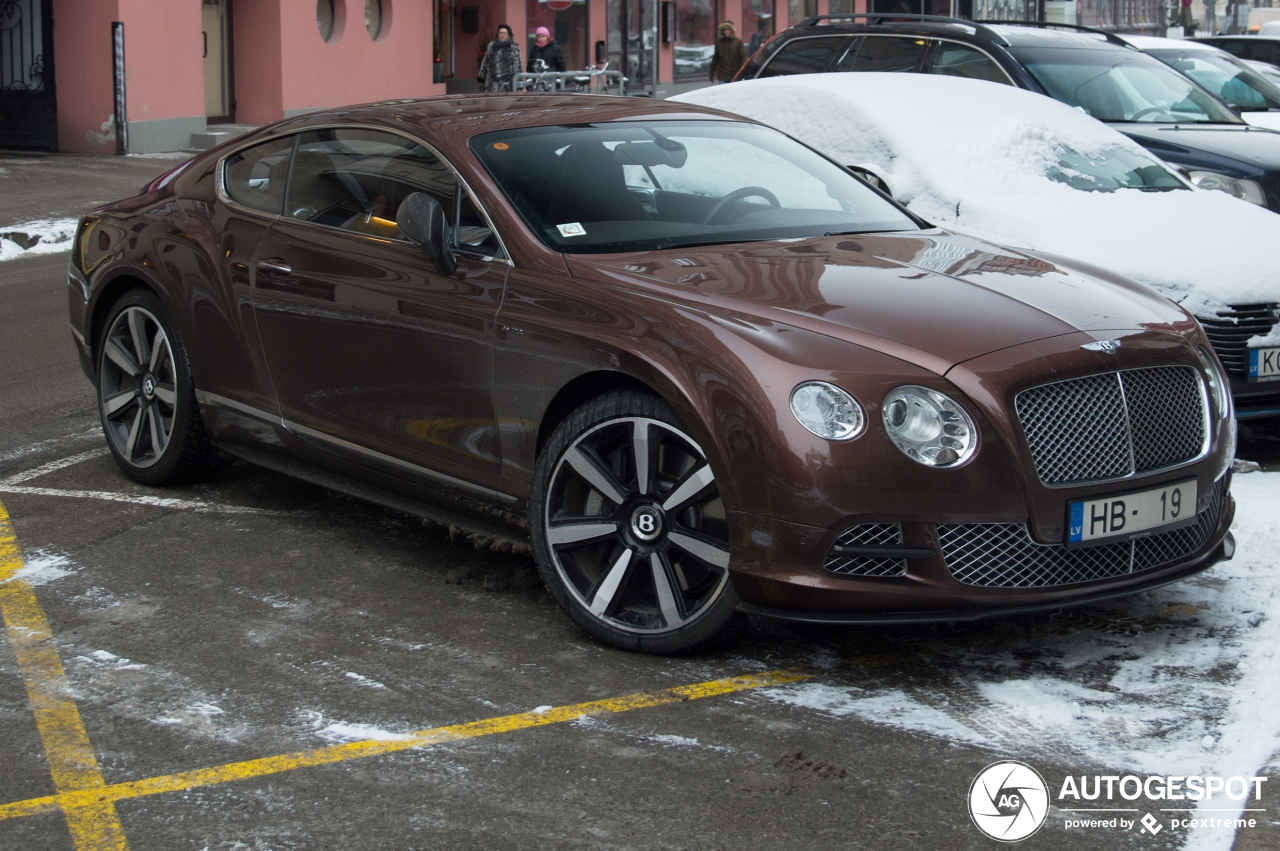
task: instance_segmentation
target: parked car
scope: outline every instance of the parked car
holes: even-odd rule
[[[1198,83],[1240,114],[1247,123],[1273,130],[1280,130],[1280,85],[1268,79],[1243,61],[1209,44],[1183,39],[1172,39],[1134,35],[1121,35],[1126,42],[1163,62]]]
[[[1280,86],[1280,67],[1268,63],[1255,60],[1243,59],[1241,61],[1275,85]]]
[[[1280,136],[1248,125],[1204,88],[1130,45],[1114,33],[1039,23],[1024,25],[974,23],[963,19],[900,15],[856,15],[814,17],[787,31],[753,55],[736,80],[827,71],[888,71],[964,77],[1004,83],[1050,96],[1106,122],[1168,162],[1203,176],[1198,180],[1280,213]]]
[[[1280,415],[1280,369],[1258,371],[1252,364],[1270,365],[1280,360],[1280,339],[1266,340],[1280,325],[1280,290],[1271,249],[1280,242],[1280,217],[1217,192],[1199,191],[1136,143],[1075,109],[1020,89],[978,81],[918,75],[869,73],[857,75],[827,74],[752,81],[686,93],[676,100],[733,111],[777,127],[857,171],[930,222],[1003,244],[1057,256],[1070,256],[1145,283],[1195,313],[1228,370],[1238,418]]]
[[[541,577],[573,620],[601,640],[636,650],[674,653],[714,638],[739,611],[812,622],[960,619],[1098,600],[1178,580],[1231,555],[1233,420],[1222,368],[1193,317],[1150,289],[1065,260],[1051,262],[934,228],[811,149],[766,126],[703,107],[624,98],[497,95],[403,101],[292,117],[200,155],[130,197],[83,218],[70,263],[70,317],[83,368],[96,387],[108,447],[126,476],[153,486],[210,473],[222,452],[423,516],[528,529]]]
[[[675,47],[673,52],[674,74],[679,75],[704,74],[709,72],[715,49],[715,45],[698,45],[680,45]]]
[[[1191,40],[1217,47],[1236,57],[1265,62],[1275,66],[1280,66],[1280,35],[1239,35],[1219,35],[1199,37]]]

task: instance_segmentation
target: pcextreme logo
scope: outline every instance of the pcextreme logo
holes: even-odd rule
[[[1101,775],[1097,776],[1065,776],[1055,801],[1065,830],[1117,829],[1155,836],[1165,828],[1243,829],[1255,827],[1258,819],[1251,814],[1265,811],[1260,807],[1264,777],[1170,776]],[[1044,824],[1050,811],[1051,797],[1045,780],[1035,769],[1020,761],[1004,760],[988,765],[975,778],[969,790],[968,805],[973,824],[985,835],[1000,842],[1018,842],[1035,834]],[[1220,800],[1226,807],[1214,807]]]
[[[968,799],[970,815],[978,829],[990,838],[1005,842],[1015,842],[1031,837],[1044,823],[1049,809],[1049,795],[1045,781],[1037,771],[1024,763],[1013,761],[1001,761],[988,766],[979,773],[971,785]]]

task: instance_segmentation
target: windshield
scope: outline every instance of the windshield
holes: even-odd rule
[[[1148,51],[1154,56],[1190,78],[1230,105],[1249,111],[1264,111],[1270,109],[1280,109],[1280,88],[1255,71],[1222,54],[1203,50],[1160,49]]]
[[[1109,50],[1082,48],[1019,48],[1016,56],[1050,96],[1100,120],[1110,122],[1175,123],[1218,123],[1241,124],[1241,120],[1224,105],[1196,84],[1157,60],[1133,50]]]
[[[1061,143],[1055,144],[1056,162],[1048,167],[1047,174],[1052,180],[1063,183],[1080,190],[1109,192],[1127,188],[1149,191],[1163,191],[1189,188],[1158,163],[1137,153],[1117,148],[1085,154]]]
[[[572,253],[632,252],[691,245],[819,236],[830,233],[917,230],[914,220],[835,164],[776,131],[758,125],[726,121],[680,121],[662,120],[540,127],[488,133],[471,139],[470,146],[533,232],[552,249]]]

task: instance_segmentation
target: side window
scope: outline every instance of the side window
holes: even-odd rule
[[[939,42],[932,63],[931,73],[941,75],[962,77],[1012,85],[1011,80],[992,58],[978,49],[963,44],[948,42]]]
[[[853,70],[854,63],[861,43],[863,39],[859,38],[850,43],[841,56],[833,70],[837,72],[849,72]]]
[[[1264,42],[1260,41],[1253,44],[1252,54],[1251,58],[1269,63],[1275,65],[1280,63],[1280,44],[1273,42]]]
[[[853,70],[859,72],[879,71],[884,72],[913,72],[918,60],[927,43],[926,39],[904,37],[866,36],[854,63]]]
[[[455,248],[460,251],[475,253],[490,257],[502,256],[501,248],[496,237],[478,208],[471,194],[459,184],[458,189],[459,196],[454,237]]]
[[[804,38],[791,41],[782,48],[761,72],[760,77],[767,77],[807,73],[814,73],[826,71],[838,53],[849,40],[847,36],[834,37]]]
[[[273,215],[280,215],[284,199],[291,152],[297,137],[292,135],[284,138],[276,139],[243,150],[229,156],[224,163],[224,191],[236,203]]]
[[[1248,46],[1244,41],[1231,41],[1215,42],[1214,46],[1218,47],[1235,56],[1245,58],[1254,58],[1249,56],[1247,48]]]
[[[456,178],[441,160],[421,146],[402,136],[357,128],[310,131],[300,135],[290,180],[285,216],[382,238],[403,239],[395,222],[400,203],[411,193],[421,191],[436,198],[453,224]]]

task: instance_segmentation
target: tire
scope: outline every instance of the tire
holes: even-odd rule
[[[577,624],[600,640],[624,649],[657,654],[684,653],[703,647],[722,636],[736,613],[738,602],[729,574],[730,545],[724,507],[704,452],[688,434],[673,408],[657,397],[633,389],[607,393],[580,407],[556,428],[537,462],[530,505],[530,526],[538,568],[554,598]],[[649,463],[635,461],[641,451]]]
[[[108,447],[124,474],[145,485],[160,486],[207,480],[224,465],[205,430],[199,414],[186,349],[165,307],[153,293],[139,289],[127,292],[112,306],[97,352],[97,390],[99,412]]]

